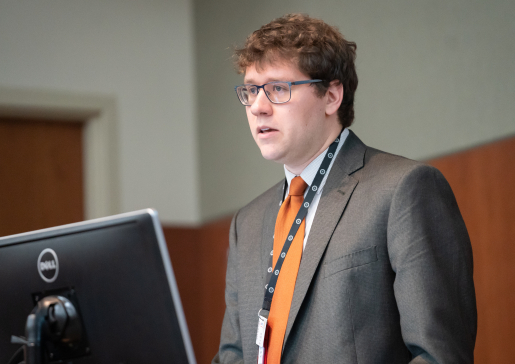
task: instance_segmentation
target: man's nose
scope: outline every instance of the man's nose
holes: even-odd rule
[[[259,91],[254,102],[251,106],[251,110],[252,114],[256,116],[263,115],[270,115],[272,112],[272,104],[268,98],[267,97],[264,90],[259,90]]]

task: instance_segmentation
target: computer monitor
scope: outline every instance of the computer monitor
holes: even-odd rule
[[[41,336],[42,363],[51,362],[97,364],[196,363],[179,295],[165,241],[156,211],[148,209],[129,213],[0,238],[0,364],[8,363],[20,345],[11,343],[12,335],[25,337],[25,327],[37,325],[44,332],[36,334]]]

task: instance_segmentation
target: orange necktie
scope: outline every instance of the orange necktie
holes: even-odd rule
[[[278,278],[268,319],[269,331],[267,364],[279,364],[281,356],[283,344],[291,303],[293,296],[297,275],[303,250],[303,244],[305,228],[305,220],[304,218],[295,236],[284,261]],[[276,220],[273,251],[273,266],[275,266],[293,222],[302,204],[304,192],[307,185],[300,176],[293,178],[290,184],[289,194],[282,204]]]

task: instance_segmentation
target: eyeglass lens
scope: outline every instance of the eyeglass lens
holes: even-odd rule
[[[265,93],[269,100],[273,103],[284,103],[289,101],[291,95],[290,91],[290,87],[288,83],[280,82],[273,82],[262,85]],[[237,92],[239,97],[241,101],[244,105],[252,105],[258,96],[259,88],[258,86],[250,85],[242,85],[237,88]]]

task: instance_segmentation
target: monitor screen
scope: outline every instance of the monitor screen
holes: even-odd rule
[[[42,319],[46,321],[43,349],[43,363],[52,362],[110,364],[161,363],[196,363],[168,252],[156,211],[148,209],[125,214],[0,238],[0,364],[8,363],[20,345],[11,343],[11,335],[26,337],[25,329],[28,324],[28,317],[37,307],[48,306]],[[53,321],[58,314],[65,314],[64,323]],[[56,339],[56,334],[65,344],[48,342]],[[47,303],[53,299],[61,304],[56,306]]]

